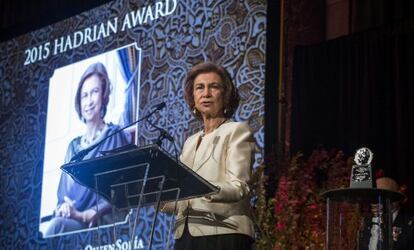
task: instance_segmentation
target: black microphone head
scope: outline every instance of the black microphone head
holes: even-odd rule
[[[155,106],[156,110],[160,110],[164,108],[166,106],[165,102],[161,102],[161,103]]]

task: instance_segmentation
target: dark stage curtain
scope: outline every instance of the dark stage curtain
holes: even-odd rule
[[[414,18],[414,1],[410,0],[350,0],[350,15],[351,23],[350,21],[351,32],[356,32],[365,30],[374,27],[379,27],[388,24],[395,24],[400,22],[403,20],[408,20]]]
[[[308,152],[318,145],[322,145],[326,148],[335,148],[343,150],[348,155],[353,155],[357,149],[363,146],[369,147],[374,153],[374,166],[385,170],[385,174],[395,178],[401,183],[406,183],[412,190],[414,186],[414,29],[412,23],[408,22],[402,25],[383,28],[355,34],[315,45],[298,47],[295,52],[292,106],[292,153],[300,150]]]

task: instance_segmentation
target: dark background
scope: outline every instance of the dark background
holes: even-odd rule
[[[69,1],[61,0],[38,0],[40,1],[32,0],[4,0],[0,2],[0,42],[1,42],[26,33],[65,19],[82,12],[111,1],[107,0],[73,0]]]

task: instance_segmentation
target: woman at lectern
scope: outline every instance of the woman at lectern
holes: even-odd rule
[[[202,63],[195,66],[189,71],[185,84],[185,98],[194,116],[203,122],[203,130],[189,137],[184,144],[180,160],[198,174],[217,187],[219,191],[212,195],[178,202],[175,231],[175,249],[207,249],[212,250],[251,249],[254,228],[250,213],[249,192],[250,192],[248,183],[250,178],[255,149],[255,142],[249,126],[242,122],[235,122],[230,120],[239,105],[239,94],[231,79],[230,75],[223,67],[210,63]],[[166,204],[164,211],[172,210],[171,204]]]
[[[106,138],[104,142],[96,148],[89,152],[83,159],[88,159],[100,156],[100,152],[110,150],[130,143],[130,136],[124,133],[118,133],[111,137],[107,138],[105,137],[120,128],[115,125],[105,123],[104,118],[106,114],[110,95],[111,85],[105,66],[101,63],[94,63],[88,67],[81,77],[77,90],[75,100],[75,108],[80,120],[86,125],[86,129],[83,135],[75,138],[71,141],[68,147],[65,158],[65,163],[69,162],[73,156],[82,150],[88,148]],[[101,197],[97,195],[89,189],[77,183],[68,175],[62,172],[57,193],[58,202],[54,212],[54,216],[50,222],[45,234],[47,236],[92,227],[97,223],[97,219],[101,218],[101,224],[105,224],[112,223],[111,212],[111,205]]]

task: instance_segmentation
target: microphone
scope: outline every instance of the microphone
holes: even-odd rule
[[[174,142],[174,138],[165,130],[164,129],[160,129],[160,137],[164,138],[171,142]]]
[[[166,106],[165,102],[161,102],[160,104],[155,105],[153,110],[145,116],[117,130],[103,138],[102,140],[95,144],[87,148],[80,151],[71,158],[70,163],[75,162],[81,161],[89,152],[101,145],[109,138],[119,133],[127,128],[144,120],[146,120],[156,112],[162,109]]]
[[[164,138],[171,142],[174,142],[174,138],[164,129],[159,127],[153,123],[149,120],[146,121],[154,128],[160,132],[159,136],[156,143],[157,144],[160,146],[161,142]]]
[[[156,112],[157,111],[162,109],[166,106],[165,102],[161,102],[161,103],[154,106]]]

